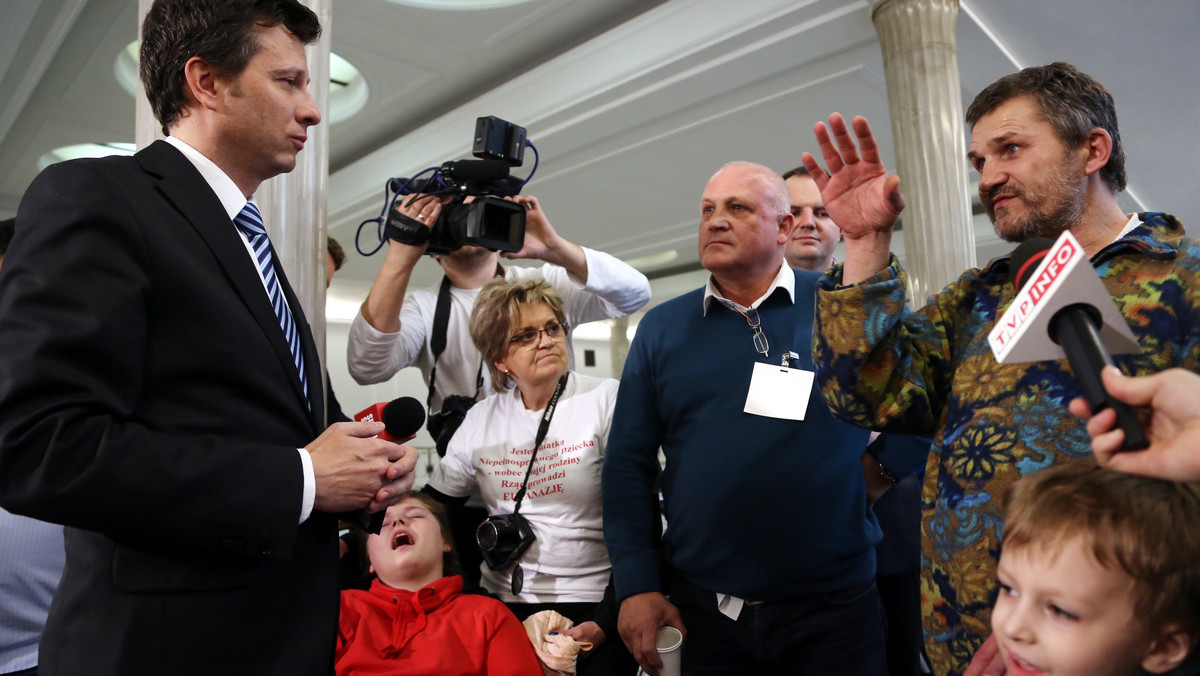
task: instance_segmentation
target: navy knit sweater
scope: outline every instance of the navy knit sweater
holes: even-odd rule
[[[756,352],[746,318],[714,301],[705,316],[702,310],[703,289],[680,296],[651,310],[640,324],[625,365],[603,470],[604,532],[614,570],[618,599],[665,588],[654,559],[657,452],[661,445],[667,459],[662,481],[669,524],[665,534],[673,569],[703,588],[755,601],[774,601],[829,592],[870,581],[874,575],[874,545],[881,535],[867,503],[860,461],[869,433],[833,419],[818,388],[813,388],[804,421],[789,421],[743,413],[755,361],[778,365],[784,350],[801,355],[793,365],[812,372],[811,336],[816,273],[796,271],[795,303],[779,288],[757,308],[771,347],[768,357]]]

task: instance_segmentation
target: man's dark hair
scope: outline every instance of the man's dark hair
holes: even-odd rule
[[[14,234],[15,226],[15,218],[0,220],[0,257],[6,254]]]
[[[184,66],[191,57],[199,57],[211,64],[220,77],[233,77],[241,73],[260,47],[255,27],[270,28],[281,24],[306,45],[319,39],[321,28],[316,15],[296,0],[157,0],[146,15],[143,25],[140,55],[140,75],[150,104],[165,133],[180,118],[186,101]]]
[[[811,177],[811,174],[805,167],[802,166],[791,169],[781,175],[785,181],[792,177]]]
[[[1044,120],[1052,126],[1060,139],[1070,148],[1077,148],[1094,128],[1105,129],[1112,139],[1112,149],[1108,163],[1101,169],[1100,174],[1106,185],[1116,194],[1126,187],[1123,147],[1121,143],[1113,97],[1099,82],[1067,63],[1057,62],[1045,66],[1031,67],[1003,77],[987,87],[977,95],[966,112],[966,121],[972,127],[985,115],[1012,99],[1026,95],[1036,103]]]
[[[805,166],[800,166],[787,171],[781,175],[785,181],[792,177],[812,177],[812,175]],[[828,171],[824,171],[827,178],[829,175]]]
[[[327,236],[327,250],[333,261],[335,271],[340,270],[344,263],[346,256],[343,249],[338,241],[330,236]]]

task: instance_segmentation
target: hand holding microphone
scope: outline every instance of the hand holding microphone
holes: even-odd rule
[[[382,520],[382,511],[402,493],[412,487],[418,455],[416,448],[395,444],[394,439],[406,440],[412,438],[424,421],[424,409],[417,400],[406,396],[384,405],[375,405],[356,415],[356,421],[331,425],[321,436],[306,446],[312,461],[316,485],[315,509],[333,513],[349,513],[342,516],[367,528],[373,525],[377,529]]]
[[[1116,425],[1116,416],[1106,410],[1093,415],[1089,404],[1082,398],[1071,401],[1070,412],[1088,421],[1087,430],[1092,439],[1093,452],[1101,466],[1109,469],[1174,481],[1200,481],[1200,375],[1181,368],[1173,368],[1149,376],[1127,377],[1114,368],[1105,368],[1100,375],[1107,390],[1122,402],[1148,410],[1148,416],[1144,419],[1150,443],[1144,451],[1121,453],[1125,432]]]
[[[400,397],[385,404],[375,403],[354,416],[356,422],[383,422],[384,430],[378,434],[378,438],[387,441],[402,443],[415,437],[425,421],[425,407],[414,397]],[[383,478],[388,482],[377,494],[365,511],[356,514],[356,522],[369,533],[378,533],[381,529],[385,510],[396,497],[411,487],[414,479],[412,470],[403,470],[394,463],[387,468]],[[406,485],[402,486],[396,482],[401,479],[406,480]],[[415,448],[413,463],[415,469]],[[412,447],[403,446],[406,450]]]

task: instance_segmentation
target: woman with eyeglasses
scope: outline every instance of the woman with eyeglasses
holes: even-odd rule
[[[569,372],[565,321],[561,298],[553,288],[540,280],[495,281],[485,286],[475,302],[469,331],[488,368],[495,393],[473,406],[450,442],[447,453],[424,489],[434,497],[452,504],[465,499],[477,485],[491,517],[476,532],[485,558],[481,581],[486,590],[504,601],[520,620],[540,611],[552,609],[576,623],[566,634],[595,646],[578,661],[578,674],[634,674],[638,668],[617,634],[615,605],[602,603],[611,570],[602,532],[601,469],[619,382]]]

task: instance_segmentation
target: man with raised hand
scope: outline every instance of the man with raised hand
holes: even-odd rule
[[[838,416],[869,428],[935,436],[924,489],[922,524],[922,593],[927,651],[937,674],[962,675],[978,650],[986,662],[994,653],[988,621],[996,595],[1003,494],[1015,480],[1061,460],[1090,452],[1085,426],[1067,410],[1069,402],[1081,394],[1067,360],[997,364],[986,337],[1017,292],[1009,281],[1010,255],[999,257],[980,269],[969,269],[915,312],[905,312],[905,274],[890,250],[892,227],[904,205],[897,176],[887,174],[866,119],[855,118],[850,127],[838,113],[814,129],[830,177],[805,153],[803,163],[816,178],[827,208],[844,233],[846,261],[829,272],[819,285],[814,351],[821,388]],[[1062,62],[1009,74],[982,90],[965,115],[972,128],[968,159],[979,175],[979,195],[1000,237],[1014,243],[1037,237],[1056,238],[1067,229],[1077,238],[1141,345],[1140,353],[1113,356],[1118,367],[1133,376],[1173,366],[1200,367],[1200,335],[1190,318],[1200,311],[1200,250],[1173,216],[1155,212],[1124,214],[1116,198],[1126,185],[1124,158],[1113,99],[1099,82]]]

